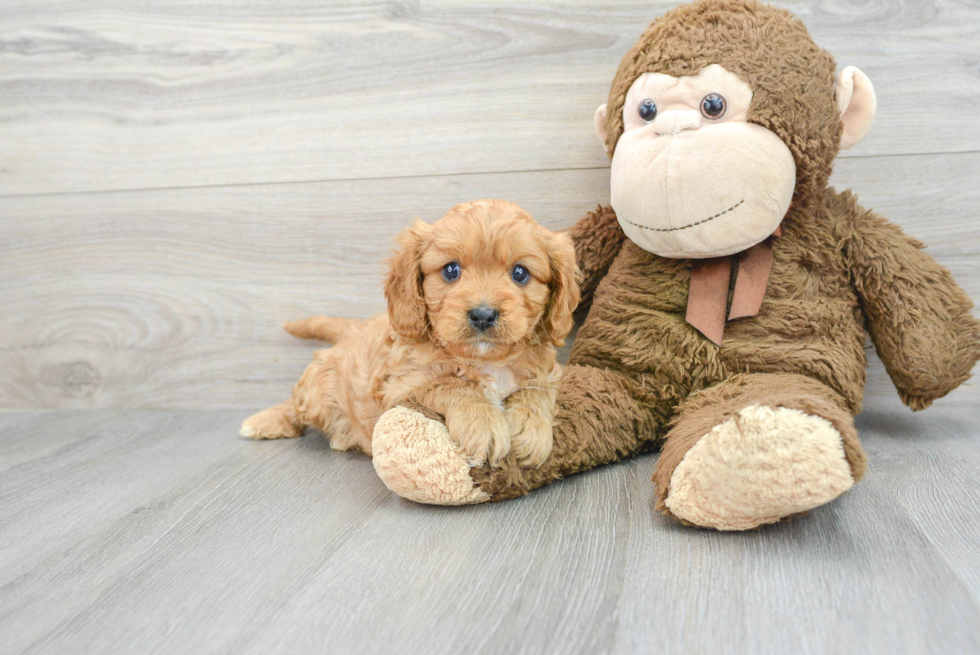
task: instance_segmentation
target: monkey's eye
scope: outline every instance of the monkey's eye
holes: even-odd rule
[[[442,270],[442,277],[448,282],[454,281],[460,277],[460,265],[456,262],[450,262],[445,265]]]
[[[724,97],[716,93],[710,93],[703,98],[701,102],[701,112],[706,118],[713,119],[719,119],[724,115],[727,109],[727,104]]]
[[[523,266],[518,264],[514,266],[512,273],[512,279],[519,284],[524,284],[528,281],[530,274],[528,270]]]
[[[650,98],[646,98],[639,103],[638,110],[638,115],[646,123],[652,122],[657,117],[657,107],[654,101]]]

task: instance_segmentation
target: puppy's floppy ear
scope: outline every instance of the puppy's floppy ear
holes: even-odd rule
[[[550,341],[557,346],[561,346],[573,325],[573,314],[580,300],[580,291],[578,282],[579,272],[576,264],[574,247],[571,237],[565,233],[549,233],[546,243],[551,269],[551,297],[543,321],[545,331]]]
[[[410,227],[395,238],[398,250],[388,261],[389,268],[384,287],[390,324],[396,333],[408,339],[418,340],[426,333],[428,326],[427,309],[423,298],[421,260],[424,250],[424,244],[430,226],[419,219]]]

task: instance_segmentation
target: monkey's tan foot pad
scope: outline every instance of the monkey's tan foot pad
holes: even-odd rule
[[[844,452],[840,434],[828,420],[793,409],[755,405],[742,409],[737,416],[715,426],[688,451],[671,475],[668,494],[664,502],[672,515],[688,523],[720,530],[745,530],[776,522],[785,517],[812,509],[833,500],[848,490],[854,483]]]
[[[389,410],[380,417],[373,434],[372,444],[374,468],[388,489],[405,498],[419,503],[442,505],[460,505],[486,502],[490,497],[474,485],[466,455],[450,437],[445,425],[414,410],[399,406]]]

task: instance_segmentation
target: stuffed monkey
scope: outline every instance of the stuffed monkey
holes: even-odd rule
[[[835,76],[835,58],[815,44],[802,23],[786,11],[749,0],[704,0],[674,9],[655,21],[625,56],[612,83],[608,101],[596,113],[595,128],[611,159],[611,207],[601,207],[570,228],[584,277],[581,310],[589,312],[574,343],[560,390],[552,456],[539,468],[522,468],[510,457],[498,467],[468,467],[436,414],[421,406],[396,406],[381,419],[374,434],[374,465],[385,483],[400,495],[423,503],[458,504],[510,499],[568,475],[648,450],[663,449],[653,475],[658,509],[683,522],[723,530],[746,530],[813,509],[845,493],[862,476],[866,461],[852,418],[860,411],[866,368],[864,337],[869,334],[905,405],[920,411],[967,379],[980,354],[980,323],[971,314],[972,303],[947,272],[896,226],[858,205],[853,195],[827,186],[835,155],[862,138],[873,120],[876,99],[868,77],[850,66]]]

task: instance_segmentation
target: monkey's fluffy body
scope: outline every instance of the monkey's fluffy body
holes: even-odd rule
[[[860,411],[866,370],[864,346],[866,324],[903,401],[914,409],[922,409],[963,382],[980,355],[980,323],[970,315],[971,302],[946,271],[894,225],[858,206],[850,194],[826,189],[819,204],[793,210],[784,222],[785,235],[774,242],[774,263],[762,308],[757,316],[728,322],[722,347],[715,346],[684,321],[691,261],[657,258],[624,238],[611,209],[601,208],[573,227],[580,267],[586,275],[584,304],[591,303],[589,314],[578,333],[560,391],[553,456],[538,470],[474,469],[472,473],[480,488],[495,500],[512,497],[579,470],[662,446],[670,428],[680,433],[690,428],[688,409],[697,406],[697,438],[747,407],[761,403],[814,413],[831,422],[841,434],[843,448],[855,482],[863,473],[865,461],[851,418]],[[661,503],[668,492],[671,468],[666,448],[657,471]]]
[[[947,272],[896,226],[859,206],[850,192],[836,192],[827,183],[844,127],[834,98],[835,59],[813,43],[802,24],[787,12],[748,0],[705,0],[673,10],[654,22],[624,58],[609,95],[606,145],[612,154],[623,131],[623,101],[633,81],[645,71],[692,76],[709,64],[720,64],[751,84],[754,94],[747,120],[777,134],[791,151],[797,168],[793,203],[782,224],[784,235],[772,239],[773,265],[759,314],[729,322],[718,347],[685,321],[693,260],[663,258],[646,251],[625,237],[612,208],[601,208],[578,222],[571,231],[583,277],[581,310],[592,307],[576,339],[560,388],[551,457],[538,469],[521,468],[508,459],[498,468],[472,468],[464,485],[407,474],[408,464],[443,438],[435,420],[423,428],[409,427],[407,408],[382,419],[374,435],[392,453],[391,443],[412,442],[412,454],[375,458],[376,468],[389,486],[407,498],[439,503],[509,499],[562,477],[647,450],[663,448],[654,476],[659,508],[684,522],[727,530],[748,529],[811,509],[836,498],[861,477],[866,462],[852,420],[861,407],[866,367],[864,340],[868,332],[903,401],[914,410],[922,409],[966,380],[980,355],[980,323],[971,314],[972,303]],[[707,161],[705,165],[737,166],[738,161]]]

